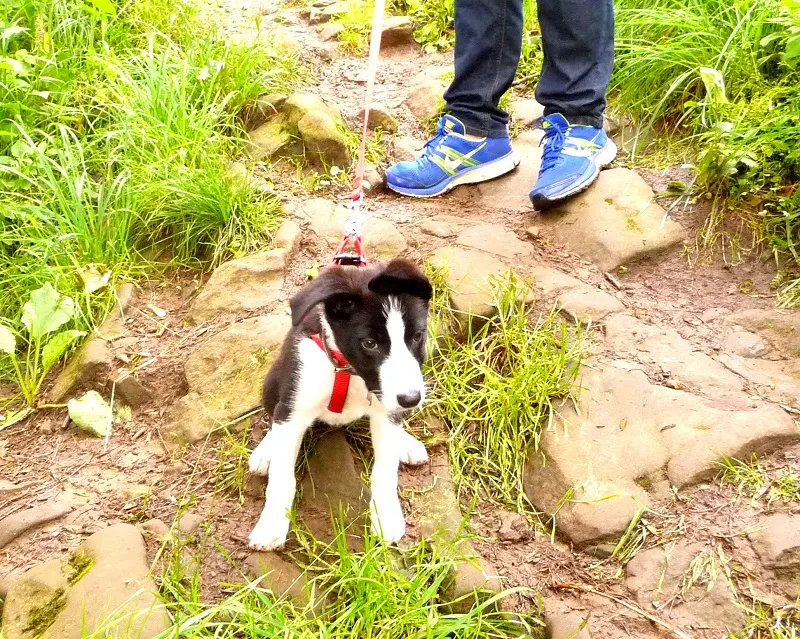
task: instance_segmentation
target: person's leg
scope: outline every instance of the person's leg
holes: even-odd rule
[[[455,77],[445,94],[447,114],[439,122],[436,135],[427,145],[421,158],[413,162],[401,162],[389,168],[386,174],[387,187],[399,193],[419,197],[430,197],[444,193],[460,184],[482,182],[502,175],[514,169],[519,163],[519,155],[512,149],[508,135],[508,115],[498,107],[499,100],[512,84],[520,54],[522,34],[522,0],[455,0]]]
[[[498,105],[501,98],[512,84],[520,58],[523,30],[523,0],[455,0],[455,76],[444,96],[446,103],[446,111],[465,124],[467,133],[474,136],[507,137],[508,116]]]
[[[537,0],[544,52],[544,62],[541,76],[536,89],[536,98],[545,108],[542,125],[545,135],[542,164],[536,184],[529,195],[536,209],[545,209],[587,189],[597,178],[601,169],[610,164],[616,156],[617,148],[603,130],[603,113],[606,103],[606,93],[613,65],[614,47],[614,17],[613,0]]]
[[[544,60],[542,71],[535,93],[537,101],[545,107],[545,115],[556,113],[564,115],[571,124],[588,125],[598,129],[603,127],[603,114],[606,104],[606,93],[614,62],[614,13],[613,0],[537,0],[539,21],[541,29]]]

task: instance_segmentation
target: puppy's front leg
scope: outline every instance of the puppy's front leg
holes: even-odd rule
[[[295,466],[304,434],[308,428],[307,424],[294,421],[274,424],[271,430],[253,454],[262,459],[267,452],[262,446],[268,446],[268,481],[264,508],[257,524],[251,533],[249,539],[250,548],[261,551],[271,551],[281,548],[285,544],[290,524],[289,513],[293,503],[296,491]]]
[[[402,426],[392,421],[388,415],[371,416],[370,423],[371,438],[374,450],[374,462],[371,477],[371,499],[370,506],[372,533],[389,543],[398,542],[405,535],[405,521],[398,495],[398,473],[400,460],[399,437]]]

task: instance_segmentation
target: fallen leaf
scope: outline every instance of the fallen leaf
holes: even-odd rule
[[[148,304],[147,307],[149,309],[158,317],[161,318],[166,317],[167,313],[167,311],[156,306],[152,304]]]
[[[70,419],[81,429],[96,437],[104,437],[109,430],[112,420],[112,408],[98,392],[91,390],[78,399],[74,398],[69,401],[67,406]]]

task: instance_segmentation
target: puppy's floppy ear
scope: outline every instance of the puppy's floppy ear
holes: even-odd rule
[[[322,273],[315,279],[300,290],[290,301],[293,326],[299,325],[313,307],[320,303],[325,302],[327,311],[334,315],[345,315],[350,313],[356,305],[360,297],[354,290],[350,279],[342,271],[339,267],[332,267]]]
[[[392,295],[407,294],[427,301],[431,299],[433,290],[429,280],[421,270],[410,261],[401,258],[390,261],[381,272],[372,279],[368,285],[369,290],[380,295]]]

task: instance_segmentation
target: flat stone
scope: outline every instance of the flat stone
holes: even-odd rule
[[[571,399],[556,405],[554,425],[542,433],[538,451],[531,451],[525,470],[524,490],[537,509],[556,515],[556,528],[576,544],[587,545],[619,538],[638,511],[651,503],[645,488],[664,478],[679,488],[712,478],[719,470],[719,463],[724,457],[741,459],[800,440],[800,432],[788,414],[767,402],[749,410],[724,410],[716,407],[716,401],[650,383],[646,375],[631,362],[616,361],[610,367],[596,363],[582,369],[577,384],[582,390],[575,405]],[[565,505],[562,498],[571,491],[574,495]]]
[[[424,144],[408,136],[401,136],[394,139],[392,145],[392,156],[396,162],[405,161],[415,161],[421,154]]]
[[[780,360],[773,361],[732,355],[723,352],[716,359],[731,372],[746,380],[753,386],[758,388],[760,394],[780,403],[796,408],[800,408],[800,359]]]
[[[413,87],[405,100],[406,105],[414,116],[422,122],[427,122],[439,116],[445,104],[443,96],[446,89],[444,83],[438,80],[427,80]]]
[[[536,226],[529,226],[525,231],[527,236],[531,239],[538,239],[541,235],[541,229]]]
[[[248,155],[256,161],[267,161],[283,152],[293,144],[293,139],[290,132],[285,130],[280,119],[275,119],[266,122],[246,134],[246,147]]]
[[[546,297],[550,297],[556,294],[575,289],[585,288],[587,286],[580,280],[550,267],[542,266],[534,266],[532,270],[534,281],[536,288],[542,291]]]
[[[219,315],[253,311],[273,303],[281,298],[284,281],[284,272],[288,253],[286,249],[277,248],[270,251],[257,253],[223,263],[217,268],[192,302],[188,317],[192,323],[201,323],[212,319]]]
[[[492,318],[496,313],[492,291],[492,279],[505,277],[512,269],[505,265],[496,257],[479,250],[457,247],[440,247],[430,257],[430,262],[434,267],[446,270],[448,286],[452,289],[451,300],[454,310],[462,315]],[[528,295],[525,301],[532,301],[532,295]]]
[[[626,585],[643,609],[652,611],[655,606],[659,606],[657,616],[690,634],[695,630],[713,631],[713,636],[725,636],[740,629],[745,624],[745,616],[738,606],[724,570],[717,562],[707,562],[708,570],[715,572],[698,575],[696,583],[691,584],[692,562],[712,550],[701,543],[691,543],[681,540],[673,546],[655,548],[637,553],[626,566]]]
[[[440,457],[431,461],[431,489],[419,493],[412,504],[413,517],[420,529],[421,536],[436,545],[441,553],[458,559],[455,568],[442,593],[446,608],[452,613],[465,613],[470,611],[476,603],[502,592],[501,578],[493,567],[475,551],[474,547],[461,535],[463,519],[446,458]]]
[[[570,290],[557,298],[557,304],[562,312],[576,323],[588,324],[598,322],[607,316],[625,309],[623,305],[616,297],[598,289],[586,288]]]
[[[679,335],[675,330],[662,328],[646,324],[628,315],[619,314],[606,321],[606,344],[620,357],[632,357],[642,362],[656,365],[671,379],[679,384],[706,393],[728,394],[741,392],[744,388],[741,378],[707,355],[701,352],[691,343]]]
[[[529,194],[537,179],[541,163],[542,148],[540,145],[541,131],[526,131],[518,136],[513,143],[513,147],[521,155],[521,163],[515,170],[494,180],[480,183],[477,187],[481,204],[490,210],[499,209],[517,212],[528,212],[532,210]]]
[[[166,441],[176,444],[189,443],[205,438],[214,428],[231,421],[261,406],[261,391],[264,379],[290,327],[290,318],[284,314],[253,317],[237,322],[197,347],[184,364],[184,372],[190,392],[170,406],[164,431]]]
[[[257,552],[249,554],[244,563],[249,575],[254,578],[262,578],[259,585],[269,590],[279,599],[289,599],[302,608],[306,607],[310,601],[308,584],[307,584],[305,572],[293,563],[282,558],[279,554],[272,552]]]
[[[152,400],[152,393],[144,383],[138,378],[136,374],[130,371],[126,371],[118,376],[114,381],[115,394],[121,398],[123,402],[132,408],[137,408],[146,404]]]
[[[413,33],[413,25],[410,17],[406,16],[392,16],[384,19],[381,37],[381,48],[399,46],[410,44],[414,42]]]
[[[739,326],[763,337],[788,358],[800,358],[800,311],[783,311],[776,309],[752,309],[730,314],[725,319],[725,324],[729,326]]]
[[[186,512],[181,515],[177,522],[177,528],[181,535],[185,537],[194,534],[198,529],[201,523],[206,520],[205,516],[199,514]]]
[[[0,550],[13,540],[29,530],[42,524],[62,517],[73,510],[69,504],[57,502],[51,502],[20,511],[0,520]]]
[[[315,7],[311,9],[308,20],[310,24],[317,24],[331,21],[331,20],[340,15],[347,13],[349,9],[349,2],[334,2],[334,3],[324,7],[319,8]]]
[[[325,42],[335,40],[344,29],[344,25],[340,23],[330,23],[323,26],[319,31],[319,36],[321,40]]]
[[[420,224],[420,231],[425,234],[440,238],[448,238],[453,237],[456,233],[450,224],[446,222],[433,219],[429,219]]]
[[[159,543],[161,543],[169,537],[170,533],[170,528],[166,523],[158,518],[149,520],[137,525],[137,528],[141,531],[144,536],[149,537]]]
[[[308,471],[302,481],[302,497],[298,506],[298,519],[308,526],[316,538],[328,542],[335,538],[331,525],[332,518],[339,520],[340,512],[345,522],[348,546],[354,550],[362,547],[363,541],[360,534],[367,522],[370,494],[369,489],[361,479],[361,468],[357,464],[343,430],[337,429],[327,433],[316,443],[308,463]]]
[[[396,132],[399,126],[398,121],[385,106],[379,103],[371,103],[368,122],[368,126],[372,130],[380,129],[387,132],[392,133]],[[363,122],[364,112],[363,108],[359,114],[359,120]]]
[[[285,249],[290,253],[294,252],[298,244],[302,234],[302,230],[299,224],[292,220],[284,220],[275,233],[273,242],[276,248]]]
[[[563,600],[556,597],[543,597],[544,619],[549,639],[591,639],[591,635],[588,629],[588,624],[591,612],[585,609],[579,610],[576,602],[569,600]]]
[[[369,214],[366,219],[363,227],[364,249],[369,260],[385,260],[394,258],[404,253],[407,248],[407,242],[395,225],[387,220]],[[327,200],[317,198],[304,204],[300,211],[310,222],[311,230],[327,242],[331,248],[335,248],[341,240],[349,212],[345,206],[338,206]]]
[[[479,224],[468,228],[460,233],[456,240],[456,244],[467,248],[480,250],[491,254],[510,259],[516,259],[530,257],[533,253],[533,248],[530,244],[519,239],[513,232],[498,225],[488,224]]]
[[[780,585],[786,595],[794,600],[800,591],[800,515],[784,513],[763,516],[758,525],[748,536],[763,565],[773,570]]]
[[[144,541],[139,531],[131,524],[117,524],[88,537],[66,560],[56,560],[37,566],[23,574],[12,584],[3,609],[2,627],[6,639],[81,639],[95,634],[112,639],[150,639],[166,631],[171,625],[165,608],[158,598],[155,584],[150,576]]]
[[[509,110],[513,122],[524,128],[528,128],[532,126],[538,118],[544,117],[544,107],[534,99],[522,99],[511,102]]]
[[[594,185],[583,193],[571,198],[558,207],[542,215],[541,223],[550,229],[553,239],[565,245],[572,251],[591,261],[603,270],[612,270],[681,243],[686,237],[685,230],[677,223],[667,218],[664,210],[656,203],[653,191],[641,177],[631,170],[620,168],[602,171]]]
[[[762,337],[749,331],[736,330],[728,333],[722,345],[723,352],[733,355],[749,358],[757,358],[762,357],[770,351],[770,346]]]
[[[86,384],[104,384],[106,375],[115,358],[106,340],[99,338],[92,338],[82,346],[78,350],[70,359],[67,365],[58,375],[47,396],[48,402],[59,403],[77,387]]]

